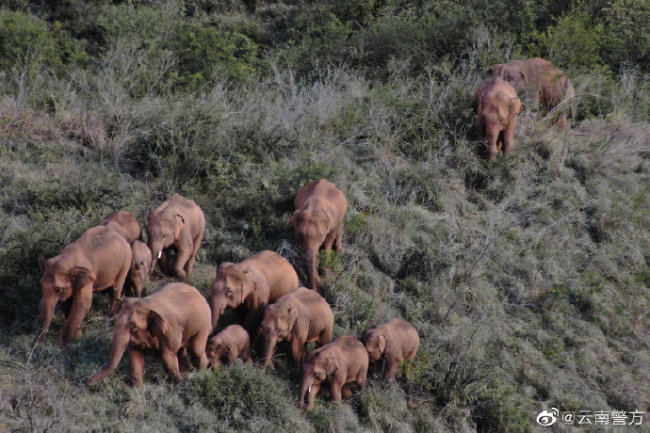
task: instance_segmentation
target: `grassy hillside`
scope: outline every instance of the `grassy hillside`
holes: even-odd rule
[[[400,1],[241,2],[237,1],[12,1],[0,8],[0,384],[0,431],[256,431],[525,432],[540,429],[534,419],[542,409],[650,411],[650,106],[648,1],[566,2]],[[305,183],[324,176],[345,192],[349,203],[344,232],[345,255],[332,257],[322,291],[335,313],[335,335],[361,333],[393,317],[403,317],[415,325],[423,341],[417,358],[402,370],[408,380],[391,386],[374,379],[350,400],[332,405],[324,392],[309,414],[297,408],[298,378],[284,349],[279,352],[274,372],[245,364],[189,374],[181,384],[168,384],[159,359],[147,359],[143,388],[129,386],[126,358],[110,378],[89,389],[82,382],[106,362],[112,334],[108,297],[96,295],[82,335],[64,352],[55,346],[63,320],[59,312],[47,341],[34,347],[40,299],[38,256],[50,257],[116,208],[129,210],[144,224],[148,211],[174,191],[195,200],[206,213],[207,227],[196,269],[188,281],[206,295],[220,261],[238,261],[264,248],[278,251],[300,269],[305,263],[288,224],[296,191]],[[480,158],[470,94],[492,64],[537,54],[551,60],[568,72],[577,90],[577,126],[564,132],[554,128],[529,99],[519,117],[514,155],[489,163]],[[168,281],[156,274],[149,291]],[[602,427],[580,427],[580,431],[602,431]]]

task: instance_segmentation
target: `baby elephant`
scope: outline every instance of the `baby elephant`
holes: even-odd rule
[[[227,359],[229,364],[233,364],[239,356],[246,363],[251,363],[250,350],[250,338],[248,333],[242,326],[234,324],[227,327],[209,340],[206,350],[208,358],[215,370],[220,366],[223,359]]]
[[[320,388],[322,382],[326,380],[330,383],[330,392],[333,401],[340,402],[343,396],[348,399],[351,395],[350,384],[355,382],[361,386],[365,386],[369,361],[367,352],[362,343],[352,336],[342,336],[329,343],[309,353],[303,366],[303,377],[300,389],[299,405],[303,408],[312,409],[314,399]],[[304,401],[306,393],[308,398],[307,405]]]
[[[330,307],[326,300],[315,291],[302,287],[279,298],[275,303],[266,307],[262,324],[265,346],[265,367],[273,368],[272,356],[276,345],[279,341],[288,340],[291,346],[291,351],[294,362],[299,367],[306,353],[305,344],[311,342],[318,342],[322,345],[327,343],[331,340],[334,318]]]
[[[132,254],[130,269],[127,278],[127,283],[133,294],[138,297],[142,296],[145,283],[148,281],[149,271],[152,259],[151,251],[145,242],[137,240],[131,244]]]
[[[198,360],[200,368],[206,368],[208,363],[205,350],[208,337],[211,331],[211,314],[209,306],[203,296],[196,288],[184,283],[169,283],[145,298],[127,298],[123,300],[115,320],[115,329],[108,362],[103,369],[88,379],[86,383],[91,385],[114,372],[127,347],[131,379],[135,386],[142,386],[145,354],[158,354],[162,357],[163,365],[169,376],[176,381],[181,381],[180,371],[187,366],[186,351],[188,347]]]
[[[387,362],[388,366],[385,376],[389,382],[394,382],[396,373],[403,361],[413,359],[416,355],[420,342],[419,336],[416,329],[409,323],[402,319],[396,318],[367,332],[365,339],[365,347],[368,353],[369,360],[373,365],[373,370],[378,372],[382,365],[382,361]]]

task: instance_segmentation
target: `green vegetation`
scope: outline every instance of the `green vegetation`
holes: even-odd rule
[[[563,410],[647,410],[650,403],[650,178],[650,34],[649,1],[412,1],[408,0],[222,1],[11,0],[0,7],[0,427],[8,431],[252,431],[528,432],[535,428],[535,417],[545,407]],[[216,266],[223,260],[240,260],[264,248],[276,250],[302,269],[306,263],[288,224],[298,187],[325,176],[346,193],[349,209],[345,224],[346,254],[321,258],[332,265],[321,291],[335,310],[335,335],[361,332],[398,315],[415,324],[423,340],[418,357],[402,370],[410,381],[388,386],[372,378],[366,388],[338,406],[319,398],[313,412],[303,413],[296,405],[299,379],[282,349],[273,372],[244,364],[189,374],[183,384],[168,384],[159,359],[148,359],[143,389],[128,386],[126,359],[111,378],[89,389],[82,382],[106,361],[112,334],[107,296],[97,295],[81,336],[66,352],[55,347],[63,316],[59,313],[46,342],[33,348],[40,298],[38,255],[50,257],[114,209],[128,209],[144,224],[148,210],[174,191],[196,200],[208,217],[198,266],[188,280],[207,296]],[[488,164],[477,155],[477,135],[470,94],[492,64],[539,54],[568,72],[576,88],[579,124],[567,131],[554,130],[529,100],[519,117],[515,154]],[[166,281],[156,274],[149,291]]]

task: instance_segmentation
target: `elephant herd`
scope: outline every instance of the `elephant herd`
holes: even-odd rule
[[[419,337],[415,327],[401,319],[394,319],[367,332],[363,342],[352,336],[340,336],[332,341],[334,315],[328,303],[318,292],[318,255],[320,250],[342,252],[342,227],[347,205],[344,193],[326,179],[308,183],[298,191],[290,223],[295,229],[297,242],[307,251],[309,288],[300,287],[297,272],[288,261],[273,251],[262,251],[238,263],[224,262],[218,266],[209,301],[194,287],[182,282],[169,283],[143,298],[143,286],[157,264],[163,273],[183,280],[191,273],[205,229],[205,215],[195,202],[174,194],[149,213],[147,223],[147,243],[142,242],[140,226],[136,218],[126,211],[115,212],[95,227],[90,228],[53,258],[38,260],[42,273],[41,330],[38,341],[46,337],[56,306],[59,302],[66,319],[59,338],[59,346],[64,347],[81,334],[81,324],[91,307],[93,293],[112,287],[111,313],[114,318],[114,332],[107,364],[85,382],[90,385],[110,375],[117,367],[126,350],[128,358],[131,380],[135,386],[142,386],[145,355],[159,355],[171,380],[180,381],[182,373],[189,369],[189,353],[196,360],[199,368],[218,368],[223,361],[233,364],[238,358],[251,364],[251,345],[259,335],[264,345],[262,359],[265,367],[274,368],[273,357],[277,344],[286,340],[293,361],[303,376],[300,388],[299,406],[310,409],[323,381],[329,382],[332,401],[341,401],[342,396],[349,397],[353,382],[364,387],[369,366],[379,375],[385,366],[385,377],[392,382],[402,362],[414,358],[419,346]],[[228,307],[242,319],[215,334],[219,319]],[[314,342],[321,346],[307,353],[306,344]],[[130,291],[135,297],[122,297],[123,289]]]
[[[516,122],[516,116],[520,113],[522,106],[521,101],[518,96],[518,92],[527,92],[547,111],[554,110],[557,114],[557,119],[560,126],[565,127],[567,122],[567,113],[573,124],[574,118],[574,111],[570,100],[576,95],[571,83],[561,70],[548,61],[540,58],[532,58],[496,65],[491,72],[492,78],[483,81],[473,93],[473,101],[477,108],[477,117],[479,136],[485,146],[488,158],[492,161],[501,150],[505,154],[511,153],[514,146],[514,133]]]

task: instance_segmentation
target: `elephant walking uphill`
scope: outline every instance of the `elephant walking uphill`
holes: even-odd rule
[[[121,211],[123,210],[114,212],[110,215],[99,224],[111,228],[123,236],[128,243],[131,243],[142,238],[141,231],[141,226],[135,217],[127,211]]]
[[[169,283],[145,298],[125,298],[122,302],[115,320],[115,328],[108,361],[105,367],[85,382],[90,385],[110,375],[117,367],[126,349],[128,353],[131,380],[135,386],[142,386],[145,354],[160,354],[163,365],[169,376],[176,381],[181,381],[181,372],[187,369],[186,348],[198,359],[199,368],[206,368],[208,364],[206,353],[206,342],[211,331],[210,322],[210,309],[205,299],[197,289],[185,283]]]
[[[368,331],[364,339],[364,344],[368,352],[369,360],[371,362],[376,373],[381,369],[383,360],[387,364],[387,368],[385,372],[386,379],[390,382],[394,382],[396,373],[402,363],[415,357],[420,344],[420,339],[416,329],[411,324],[400,318],[395,318],[386,323]]]
[[[343,221],[347,208],[347,202],[344,194],[332,183],[324,179],[309,183],[301,188],[296,195],[294,202],[296,209],[291,218],[290,223],[295,229],[297,241],[308,252],[308,268],[309,288],[316,290],[320,282],[318,271],[318,256],[320,249],[324,249],[328,255],[334,247],[338,253],[343,253],[342,237]]]
[[[500,77],[483,81],[473,93],[473,100],[477,107],[477,119],[480,139],[486,146],[488,159],[493,160],[502,149],[505,154],[511,153],[514,146],[514,134],[516,123],[516,116],[521,112],[521,103],[514,88]]]
[[[508,63],[495,65],[492,69],[492,76],[502,78],[511,83],[518,92],[524,91],[532,93],[538,102],[548,111],[562,105],[559,109],[558,122],[559,126],[565,126],[567,122],[567,113],[573,125],[574,121],[574,111],[571,100],[576,94],[573,86],[564,72],[545,59],[537,58],[531,58],[522,60],[515,60]]]
[[[333,333],[334,317],[331,309],[326,300],[315,291],[302,287],[283,296],[265,309],[262,324],[262,328],[264,332],[265,354],[265,367],[274,368],[272,359],[275,348],[278,342],[286,340],[290,343],[292,357],[299,369],[306,354],[305,344],[311,342],[317,342],[322,345],[330,342]]]
[[[192,270],[205,229],[205,218],[201,208],[193,201],[174,193],[171,197],[149,213],[147,230],[148,240],[148,245],[153,255],[151,264],[150,273],[155,268],[156,262],[160,259],[162,272],[168,272],[169,251],[173,249],[177,252],[172,272],[177,277],[183,281]]]
[[[43,340],[49,328],[57,302],[61,302],[66,320],[59,339],[59,346],[63,347],[70,343],[74,336],[80,334],[82,321],[89,311],[92,303],[93,292],[113,287],[113,304],[112,313],[116,312],[123,287],[131,262],[131,248],[125,239],[114,230],[105,226],[97,226],[86,231],[75,241],[67,246],[56,256],[47,260],[39,256],[39,264],[42,274],[40,281],[42,289],[41,318],[42,327],[38,340]]]
[[[273,251],[265,250],[246,259],[239,263],[225,262],[220,265],[211,287],[212,329],[216,328],[219,319],[226,307],[236,309],[240,308],[245,315],[244,326],[253,340],[263,314],[265,306],[298,287],[298,277],[292,265],[284,258]]]
[[[330,385],[330,392],[333,402],[340,402],[342,397],[349,398],[351,394],[350,383],[356,383],[362,387],[365,386],[369,363],[367,351],[361,342],[352,336],[344,335],[325,345],[309,353],[303,365],[303,376],[300,388],[299,403],[300,407],[307,409],[313,408],[314,399],[323,381],[328,381]],[[305,397],[307,397],[307,402],[305,405]]]

